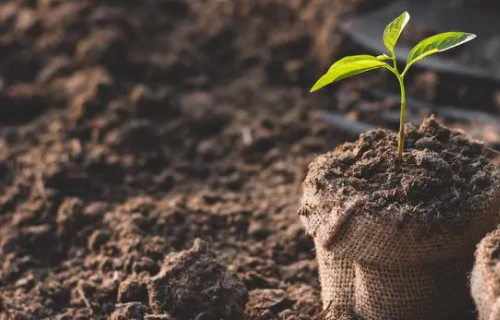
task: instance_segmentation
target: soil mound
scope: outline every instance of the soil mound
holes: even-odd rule
[[[166,257],[160,273],[153,278],[149,286],[150,306],[155,314],[162,314],[167,313],[180,320],[199,319],[243,319],[243,315],[248,296],[247,290],[236,275],[229,273],[225,268],[215,261],[215,254],[209,250],[207,243],[197,239],[190,250],[171,254]]]
[[[332,191],[329,203],[333,206],[343,207],[351,199],[360,199],[353,204],[349,203],[351,212],[355,212],[383,217],[384,221],[392,221],[399,224],[409,219],[419,219],[428,226],[443,224],[443,222],[457,220],[456,215],[470,210],[485,201],[491,196],[490,187],[499,181],[500,177],[494,166],[488,159],[482,144],[468,138],[465,134],[451,130],[437,123],[434,118],[429,118],[418,128],[408,126],[405,143],[406,147],[401,164],[397,159],[397,134],[386,130],[378,129],[362,135],[356,142],[343,144],[333,151],[319,157],[311,164],[309,174],[305,183],[316,187],[318,191],[328,189]]]

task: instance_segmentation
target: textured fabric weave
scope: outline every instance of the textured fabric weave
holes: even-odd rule
[[[354,271],[352,263],[350,260],[340,259],[334,256],[331,251],[326,250],[321,246],[316,245],[317,255],[325,258],[320,260],[319,261],[319,275],[322,288],[322,302],[325,307],[329,306],[329,319],[336,319],[347,312],[354,310]]]
[[[377,219],[377,214],[366,214],[350,212],[349,203],[341,209],[330,204],[339,202],[329,198],[332,193],[327,190],[318,191],[314,185],[304,185],[304,193],[299,211],[306,231],[314,237],[320,271],[322,290],[322,297],[324,308],[330,303],[339,308],[332,308],[329,319],[336,319],[343,306],[351,306],[356,313],[367,320],[454,320],[471,308],[470,294],[467,285],[467,277],[472,268],[475,246],[480,240],[498,224],[500,207],[500,172],[494,172],[492,176],[495,183],[481,195],[481,201],[472,201],[467,209],[461,208],[462,212],[457,212],[457,221],[450,221],[454,228],[442,228],[429,232],[420,218],[411,218],[403,225],[399,226]],[[359,199],[350,199],[351,204]],[[500,320],[486,318],[480,320]]]
[[[471,276],[471,293],[477,308],[479,320],[500,320],[500,229],[491,233],[482,240],[478,246],[476,253],[476,258],[473,270]]]
[[[467,275],[471,267],[470,258],[465,261],[451,261],[445,264],[419,265],[413,267],[393,268],[383,266],[355,264],[355,312],[365,319],[376,320],[399,319],[426,320],[434,319],[449,320],[459,319],[473,306],[469,294]]]
[[[430,234],[421,220],[413,219],[400,226],[385,223],[374,214],[354,214],[346,213],[350,208],[331,207],[323,205],[332,202],[329,198],[329,191],[322,194],[316,194],[315,186],[304,186],[301,210],[306,213],[302,218],[306,231],[314,237],[318,243],[332,251],[338,256],[346,257],[361,262],[404,266],[450,260],[473,254],[477,243],[498,223],[498,214],[500,203],[500,182],[486,191],[484,197],[487,201],[476,203],[469,209],[459,214],[460,221],[454,221],[453,229],[444,227]],[[497,181],[500,181],[497,173]]]

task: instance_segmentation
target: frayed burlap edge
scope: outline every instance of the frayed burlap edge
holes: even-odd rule
[[[498,229],[489,234],[479,243],[477,247],[475,263],[471,276],[471,293],[477,308],[479,320],[500,320],[500,256],[493,257],[500,254],[500,229]]]
[[[461,283],[457,296],[449,300],[434,289],[432,284],[419,286],[424,291],[415,293],[416,296],[434,292],[436,299],[444,299],[441,303],[433,307],[448,310],[441,313],[436,310],[425,310],[426,317],[419,317],[419,306],[413,304],[416,315],[407,319],[442,320],[460,309],[469,295],[467,288],[467,275],[472,264],[474,250],[476,243],[496,226],[499,220],[500,192],[500,171],[492,172],[493,183],[481,196],[482,201],[478,201],[456,217],[463,218],[461,232],[450,231],[445,228],[434,234],[423,234],[420,220],[410,221],[401,228],[375,220],[375,214],[365,215],[350,212],[350,207],[355,207],[356,201],[364,200],[352,198],[339,213],[340,208],[327,206],[332,203],[326,190],[317,193],[315,186],[304,185],[304,192],[299,213],[307,232],[314,237],[319,263],[324,308],[330,302],[335,306],[330,313],[330,319],[343,313],[344,306],[354,305],[353,310],[365,301],[355,301],[366,298],[356,296],[362,271],[354,272],[354,287],[340,279],[343,274],[346,280],[350,278],[355,263],[362,265],[376,265],[381,274],[371,277],[375,279],[385,272],[399,272],[406,267],[411,267],[418,273],[418,265],[431,265],[435,268],[449,268],[450,264],[463,259],[470,262],[469,267],[459,268],[453,279],[449,279],[450,283],[457,281]],[[367,317],[371,320],[388,320],[382,317],[397,315],[400,310],[384,311],[385,306],[381,305],[378,312],[361,312],[360,316]],[[378,290],[395,290],[379,284],[372,285],[371,294],[377,294]],[[339,288],[340,292],[331,293],[332,288]],[[401,284],[409,279],[400,279]],[[374,314],[381,314],[381,319]],[[411,310],[404,311],[411,314]]]
[[[305,184],[300,210],[301,218],[307,232],[315,238],[318,243],[332,251],[339,257],[347,257],[354,260],[372,263],[401,266],[435,262],[453,259],[469,254],[473,254],[476,245],[499,221],[498,213],[500,204],[500,171],[496,170],[492,174],[492,185],[466,208],[459,208],[465,211],[456,216],[461,219],[460,223],[454,222],[454,228],[448,228],[444,226],[434,233],[429,233],[420,219],[410,220],[400,227],[377,220],[377,214],[362,214],[355,212],[350,212],[356,202],[363,199],[350,199],[343,209],[336,206],[331,207],[327,204],[335,203],[329,198],[332,193],[327,190],[321,190],[318,194],[315,186]]]

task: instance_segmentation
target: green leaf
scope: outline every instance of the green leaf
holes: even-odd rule
[[[448,32],[444,33],[438,34],[423,40],[414,47],[409,54],[407,61],[407,65],[406,70],[413,64],[418,61],[432,54],[445,51],[458,46],[469,41],[474,39],[476,35],[468,33],[458,32]]]
[[[329,69],[329,70],[340,67],[340,66],[348,64],[359,61],[378,61],[380,60],[376,57],[371,55],[355,55],[351,56],[348,56],[341,59],[334,63]]]
[[[410,16],[408,12],[404,12],[387,26],[384,31],[383,38],[384,43],[387,49],[393,54],[395,47],[400,35],[410,19]]]
[[[381,61],[384,61],[392,59],[392,58],[387,55],[387,54],[383,54],[376,57],[376,58]]]
[[[356,56],[352,56],[346,57],[334,63],[324,75],[315,83],[310,92],[314,92],[322,88],[327,85],[340,80],[362,73],[375,69],[389,66],[384,62],[373,56],[367,55],[358,55]]]

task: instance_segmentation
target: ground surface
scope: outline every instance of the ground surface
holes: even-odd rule
[[[190,248],[197,237],[207,241],[219,264],[239,276],[250,296],[244,315],[249,319],[308,319],[321,309],[312,240],[305,234],[296,212],[308,163],[317,155],[333,148],[349,136],[317,118],[318,109],[337,109],[332,102],[332,90],[311,97],[307,88],[339,52],[353,49],[338,32],[338,20],[388,1],[266,0],[215,1],[159,0],[137,1],[60,0],[13,0],[0,3],[0,319],[126,319],[159,312],[149,298],[146,285],[160,270],[164,257],[171,253]],[[426,83],[434,84],[440,77],[424,72],[409,92],[432,93]],[[362,85],[385,82],[385,77],[377,73],[363,78]],[[134,303],[134,316],[121,311],[126,303]],[[176,310],[178,320],[183,320],[182,311]],[[373,119],[371,112],[359,118]],[[128,289],[131,282],[139,289]],[[356,81],[344,85],[348,90]]]

